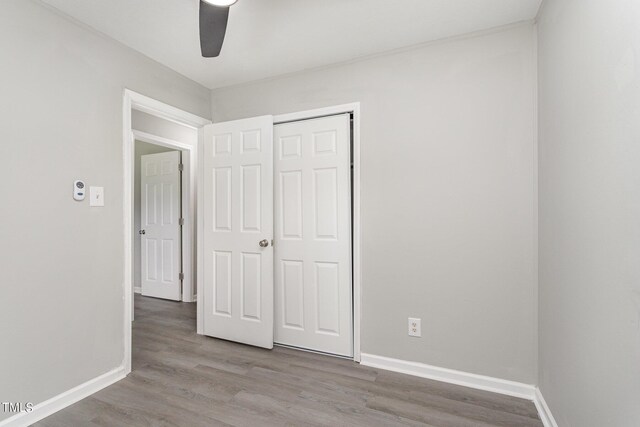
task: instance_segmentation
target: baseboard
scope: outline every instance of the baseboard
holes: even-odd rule
[[[558,427],[556,422],[539,388],[527,384],[491,377],[414,362],[362,353],[360,363],[363,365],[430,379],[468,387],[526,399],[533,401],[543,423],[544,427]],[[17,414],[0,422],[0,427],[24,427],[29,426],[85,398],[126,377],[124,367],[119,367],[34,406],[32,412]]]
[[[409,361],[362,353],[360,363],[364,365],[444,382],[497,393],[516,397],[534,401],[536,394],[536,386],[487,376],[460,371]]]
[[[82,384],[45,401],[34,406],[32,411],[28,413],[20,413],[13,416],[0,422],[0,427],[24,427],[29,426],[75,403],[124,378],[126,375],[123,367],[120,367],[90,380]]]
[[[536,388],[534,402],[544,426],[545,427],[559,427],[555,420],[539,388]]]
[[[197,295],[195,295],[191,298],[190,298],[187,296],[183,297],[182,302],[197,302]],[[134,289],[134,293],[137,294],[142,294],[142,288],[137,286],[135,286]]]

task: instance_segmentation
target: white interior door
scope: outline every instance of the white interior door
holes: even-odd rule
[[[173,300],[181,300],[181,229],[180,225],[181,205],[180,170],[180,151],[168,152],[141,156],[141,261],[142,265],[141,274],[141,291],[142,295]]]
[[[345,356],[353,356],[351,248],[350,129],[350,115],[334,116],[276,125],[274,129],[275,159],[275,292],[275,342]]]
[[[250,119],[207,125],[204,131],[204,187],[203,241],[204,251],[204,334],[211,336],[267,348],[273,348],[273,249],[271,243],[273,236],[273,159],[272,142],[273,122],[272,115]]]

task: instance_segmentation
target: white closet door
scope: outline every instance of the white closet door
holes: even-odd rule
[[[276,125],[274,129],[275,159],[275,203],[276,229],[275,250],[276,254],[275,273],[275,342],[345,356],[353,356],[352,317],[351,241],[350,136],[350,116],[345,114],[335,116]]]
[[[273,161],[272,142],[273,122],[272,115],[205,126],[204,135],[204,219],[204,285],[204,334],[211,336],[267,348],[273,348],[273,249],[271,243],[273,236]]]
[[[180,200],[181,196],[179,167],[180,161],[180,151],[172,151],[163,153],[141,156],[141,234],[141,275],[141,288],[142,295],[172,300],[181,300],[180,261],[181,257],[180,214]]]

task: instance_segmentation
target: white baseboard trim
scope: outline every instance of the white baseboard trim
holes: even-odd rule
[[[187,294],[186,296],[183,296],[183,300],[181,301],[189,303],[197,302],[197,296],[195,295],[191,297],[190,298]]]
[[[34,406],[32,411],[28,413],[20,413],[13,416],[0,422],[0,427],[24,427],[29,426],[77,402],[122,379],[126,376],[124,371],[124,367],[119,367],[84,383]]]
[[[536,388],[534,402],[538,411],[544,427],[559,427],[555,420],[539,388]]]
[[[536,394],[536,386],[487,376],[460,371],[414,362],[374,355],[362,353],[360,363],[364,365],[444,382],[497,393],[516,397],[534,401]]]
[[[182,302],[189,302],[189,303],[193,302],[197,302],[197,295],[195,295],[192,297],[191,298],[187,295],[183,297]],[[138,286],[135,286],[134,289],[134,293],[137,294],[142,294],[142,288]]]

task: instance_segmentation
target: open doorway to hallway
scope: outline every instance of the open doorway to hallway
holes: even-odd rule
[[[129,90],[125,90],[123,108],[124,200],[125,266],[124,297],[124,369],[125,375],[131,372],[132,362],[132,339],[135,315],[135,289],[152,297],[190,303],[197,301],[196,288],[196,179],[198,160],[199,130],[211,121]],[[167,226],[172,233],[151,235],[155,240],[145,239],[148,225],[155,226]],[[157,286],[166,285],[175,292],[164,293],[150,286],[147,293],[144,285],[147,278]],[[153,153],[144,154],[145,148]],[[143,217],[145,228],[141,228]],[[194,333],[197,328],[194,321]]]
[[[194,221],[187,221],[193,212],[193,202],[189,186],[189,177],[191,172],[190,149],[197,147],[198,135],[197,129],[185,126],[142,111],[132,110],[131,126],[134,140],[133,238],[133,289],[135,293],[133,308],[134,319],[138,320],[140,315],[144,316],[143,300],[151,310],[158,305],[181,305],[164,310],[166,322],[183,321],[185,327],[195,334],[196,328],[195,316],[191,322],[175,316],[185,310],[195,311],[192,280],[194,275],[186,273],[192,265],[192,252],[189,247],[196,240],[191,225]],[[133,345],[135,355],[140,344],[134,334]],[[154,301],[154,299],[169,300],[165,302]]]

